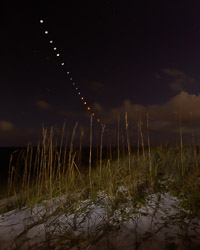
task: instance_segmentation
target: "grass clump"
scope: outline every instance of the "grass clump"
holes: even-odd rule
[[[70,146],[63,145],[66,133],[64,124],[62,131],[62,136],[60,142],[60,146],[54,144],[54,129],[52,126],[49,132],[43,126],[43,137],[35,149],[30,143],[25,150],[19,152],[17,160],[13,163],[15,152],[11,155],[10,161],[8,187],[8,197],[15,195],[16,205],[32,205],[41,201],[68,194],[73,195],[79,194],[80,199],[85,199],[95,197],[97,193],[103,191],[107,194],[117,198],[119,194],[118,190],[121,186],[125,187],[132,199],[137,200],[144,192],[153,193],[163,191],[168,191],[179,197],[183,197],[187,200],[188,207],[197,212],[199,204],[200,181],[200,159],[197,153],[199,149],[198,146],[173,146],[169,147],[159,146],[150,149],[150,141],[148,137],[148,146],[144,148],[144,142],[141,148],[131,148],[128,136],[128,124],[126,115],[127,149],[127,154],[121,156],[123,151],[118,145],[117,150],[117,157],[103,159],[102,154],[102,148],[104,131],[105,127],[102,128],[101,137],[101,142],[99,148],[99,159],[96,159],[96,166],[91,162],[92,154],[92,132],[90,135],[89,168],[82,168],[79,153],[83,151],[83,148],[76,149],[73,145],[75,135],[78,124],[76,124],[72,132]],[[141,140],[144,139],[140,127]],[[92,128],[92,118],[91,120],[91,130]]]

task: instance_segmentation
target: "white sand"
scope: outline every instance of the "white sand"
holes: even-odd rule
[[[125,250],[134,249],[148,249],[157,250],[168,249],[169,244],[176,244],[180,247],[170,249],[200,249],[200,225],[198,219],[193,219],[189,222],[187,218],[180,220],[189,225],[187,234],[197,236],[188,246],[183,240],[183,235],[186,234],[186,230],[181,228],[181,223],[179,220],[179,214],[185,211],[180,207],[180,201],[176,198],[167,193],[165,194],[157,194],[151,195],[145,205],[141,206],[136,209],[131,206],[131,200],[129,205],[126,204],[125,207],[117,208],[113,213],[110,207],[109,198],[101,192],[99,198],[95,203],[89,200],[81,201],[77,210],[77,214],[71,213],[55,212],[61,203],[65,206],[64,201],[68,198],[64,196],[60,199],[54,199],[51,201],[45,201],[41,204],[30,209],[25,207],[22,210],[16,209],[0,216],[0,250],[15,249],[37,249],[37,247],[42,247],[44,243],[48,241],[50,235],[55,238],[61,235],[65,237],[66,249],[77,249],[75,248],[67,248],[68,244],[68,239],[67,232],[72,232],[74,237],[83,235],[90,236],[102,233],[108,226],[115,227],[120,226],[120,230],[116,233],[109,231],[100,240],[96,246],[89,249],[106,249],[108,240],[113,247],[108,249],[121,249]],[[59,244],[54,241],[55,249],[59,249]],[[48,204],[49,210],[47,211],[45,204]]]

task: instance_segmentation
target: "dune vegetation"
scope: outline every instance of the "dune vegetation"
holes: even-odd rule
[[[121,137],[119,129],[116,136],[117,146],[106,148],[103,145],[105,126],[102,126],[101,130],[99,146],[94,148],[92,144],[93,137],[92,116],[90,126],[90,145],[86,154],[82,147],[83,133],[80,133],[80,147],[74,146],[74,138],[77,132],[78,123],[75,125],[71,135],[67,133],[65,123],[58,139],[52,126],[49,130],[43,126],[42,133],[42,139],[35,148],[29,143],[26,149],[12,154],[10,160],[8,186],[8,201],[1,209],[1,214],[0,226],[4,217],[12,211],[28,210],[32,220],[24,229],[13,237],[11,249],[25,249],[28,245],[35,249],[121,249],[129,242],[130,248],[126,247],[126,249],[146,249],[147,245],[152,249],[190,249],[196,249],[192,242],[200,244],[198,236],[200,228],[200,167],[199,146],[195,144],[193,135],[191,135],[192,141],[191,145],[184,145],[182,138],[182,132],[180,128],[180,144],[173,146],[161,146],[151,147],[148,119],[146,124],[147,138],[144,137],[142,124],[138,122],[138,147],[133,147],[130,142],[128,123],[127,114],[125,118],[125,134],[123,147],[119,142]],[[45,235],[43,239],[33,241],[30,231],[39,226],[44,226]],[[130,229],[126,235],[132,235],[129,240],[121,240],[125,227]],[[87,164],[83,164],[83,159],[87,158]],[[7,247],[6,242],[2,238],[3,245]],[[164,231],[165,238],[161,235]],[[158,245],[154,245],[157,239]],[[95,151],[95,161],[93,156]],[[160,242],[164,242],[162,247]]]

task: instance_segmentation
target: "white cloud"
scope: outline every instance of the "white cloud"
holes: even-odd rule
[[[101,112],[103,112],[103,108],[99,103],[95,102],[93,105],[93,107],[96,111]]]
[[[90,83],[90,89],[93,91],[99,91],[103,89],[104,88],[104,84],[103,84],[99,82],[94,81]]]
[[[195,83],[196,82],[194,78],[190,77],[183,72],[179,70],[175,69],[162,69],[162,71],[163,73],[171,78],[170,87],[173,91],[178,92],[180,92],[186,90],[188,86]]]
[[[179,70],[175,69],[162,69],[163,72],[168,75],[172,77],[186,78],[187,77],[185,73]]]
[[[0,131],[6,132],[7,131],[12,131],[14,127],[14,124],[8,121],[2,120],[0,120]]]
[[[119,116],[121,117],[121,122],[124,118],[125,112],[127,112],[128,116],[129,124],[135,124],[137,127],[137,123],[140,118],[146,121],[146,114],[148,113],[150,117],[150,124],[151,130],[157,130],[155,131],[164,130],[171,132],[176,131],[177,127],[179,127],[180,115],[181,114],[182,125],[184,128],[184,132],[190,132],[194,130],[198,131],[200,124],[200,95],[189,94],[183,91],[175,96],[165,103],[160,105],[153,105],[145,106],[134,104],[129,100],[125,100],[121,107],[114,108],[108,111],[102,110],[102,117],[105,123],[116,124]]]
[[[36,104],[39,109],[44,110],[50,110],[52,107],[50,104],[45,101],[41,100],[37,100],[39,101],[36,101]]]

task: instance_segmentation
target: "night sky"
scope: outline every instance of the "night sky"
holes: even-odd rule
[[[1,3],[0,24],[1,39],[0,76],[0,146],[25,146],[29,140],[33,142],[38,139],[43,123],[48,127],[52,125],[60,127],[66,119],[67,128],[71,129],[77,120],[80,128],[89,128],[90,113],[79,97],[83,96],[95,114],[93,127],[98,126],[97,117],[110,128],[117,127],[117,120],[119,115],[123,127],[125,111],[128,113],[129,129],[133,131],[137,128],[137,122],[140,116],[144,121],[147,111],[150,117],[150,124],[151,140],[157,142],[169,142],[178,135],[180,115],[182,120],[182,129],[185,135],[190,136],[193,131],[197,139],[200,131],[200,4],[199,0],[137,1],[103,1],[77,1],[73,0],[61,5],[57,0],[52,3],[43,1],[39,4],[32,5],[28,2],[24,4],[18,3]],[[81,96],[76,93],[73,82],[80,88]],[[55,53],[61,53],[58,58]],[[52,50],[57,46],[57,51]],[[39,22],[44,19],[44,23]],[[62,61],[65,65],[61,66]]]

